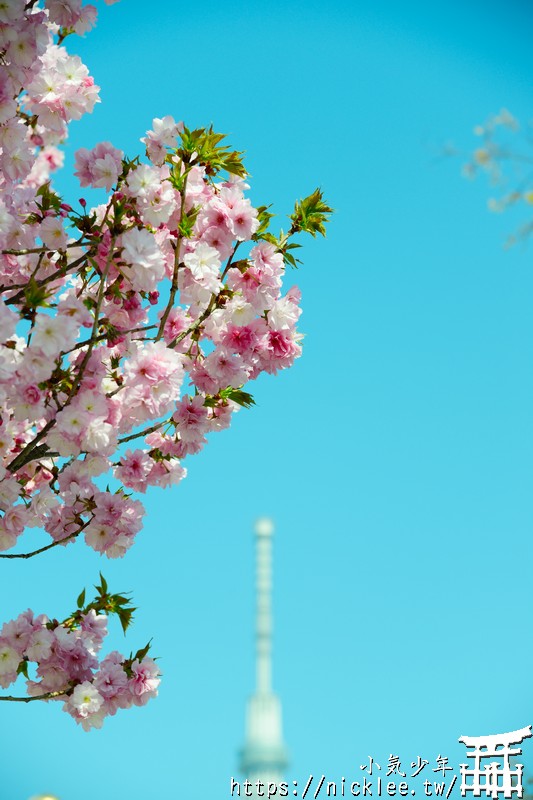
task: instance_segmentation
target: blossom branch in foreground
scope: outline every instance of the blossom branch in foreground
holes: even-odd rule
[[[249,187],[241,154],[226,145],[224,136],[209,128],[190,129],[170,117],[155,120],[143,140],[148,162],[129,158],[107,141],[76,153],[76,173],[81,185],[107,191],[105,202],[91,209],[83,199],[78,212],[52,188],[50,175],[63,161],[57,146],[66,136],[67,124],[93,108],[99,92],[79,58],[70,56],[61,44],[71,31],[84,32],[94,16],[78,4],[49,2],[46,14],[37,3],[19,7],[20,14],[0,21],[13,27],[13,36],[30,48],[21,63],[20,49],[9,46],[3,56],[9,66],[9,92],[0,119],[0,161],[3,168],[0,209],[0,401],[0,557],[28,558],[74,541],[81,532],[87,545],[111,558],[123,556],[141,528],[144,508],[131,492],[144,493],[149,486],[169,487],[185,477],[184,459],[201,451],[209,434],[228,427],[235,409],[254,405],[246,385],[263,372],[273,373],[291,366],[301,352],[299,290],[282,291],[286,266],[296,266],[294,238],[300,233],[323,234],[331,210],[318,190],[296,204],[288,233],[272,234],[267,206],[254,207],[245,194]],[[53,542],[30,552],[10,553],[27,527],[43,528]],[[135,450],[125,447],[137,439]]]
[[[115,651],[99,661],[98,655],[107,632],[108,615],[117,614],[125,633],[130,623],[134,609],[128,597],[122,594],[111,594],[104,578],[100,575],[100,585],[96,586],[97,594],[94,600],[85,604],[85,590],[79,595],[76,611],[63,621],[50,620],[44,615],[35,616],[30,609],[4,625],[0,631],[0,686],[6,688],[15,682],[21,674],[26,678],[28,696],[0,695],[0,701],[28,703],[36,701],[61,700],[64,708],[85,730],[102,726],[104,718],[132,705],[143,705],[156,695],[160,679],[158,665],[148,656],[149,645],[127,658]],[[29,669],[35,669],[35,679],[30,678]]]
[[[69,54],[63,44],[72,33],[83,34],[93,26],[97,10],[76,0],[11,0],[0,6],[0,296],[0,559],[29,559],[82,537],[87,545],[110,558],[123,557],[141,528],[145,509],[133,493],[145,493],[149,486],[170,487],[186,476],[183,460],[202,450],[210,434],[227,428],[235,411],[255,404],[247,384],[264,372],[273,374],[292,365],[301,352],[299,289],[283,287],[287,267],[296,267],[299,234],[323,235],[331,210],[319,189],[296,203],[288,232],[272,233],[269,206],[252,206],[241,152],[232,150],[212,128],[189,129],[169,116],[155,119],[143,140],[147,157],[129,159],[107,140],[76,152],[76,174],[81,186],[102,191],[102,202],[91,209],[84,198],[71,205],[52,187],[52,175],[64,162],[59,147],[67,137],[69,123],[92,111],[100,93],[82,60]],[[0,686],[6,689],[22,674],[27,678],[28,696],[4,695],[2,702],[58,701],[84,728],[99,727],[105,716],[155,696],[160,674],[145,648],[127,659],[115,652],[98,662],[108,614],[117,612],[125,628],[132,611],[125,596],[109,594],[103,578],[95,601],[86,607],[83,593],[76,612],[62,623],[26,612],[0,630]],[[30,527],[42,528],[51,539],[28,552],[10,552]]]

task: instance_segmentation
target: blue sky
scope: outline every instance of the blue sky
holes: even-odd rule
[[[134,156],[153,117],[169,114],[191,126],[212,124],[247,154],[253,203],[272,203],[279,216],[291,211],[293,202],[319,185],[336,211],[325,240],[305,242],[302,268],[287,278],[303,291],[304,355],[288,373],[259,380],[253,388],[258,407],[238,413],[231,430],[215,435],[202,454],[188,461],[188,479],[175,490],[148,494],[146,527],[124,561],[106,562],[80,544],[2,569],[0,592],[3,620],[27,608],[61,617],[102,569],[112,588],[132,591],[140,611],[125,643],[117,628],[109,648],[134,649],[152,637],[165,675],[159,698],[144,709],[121,713],[87,735],[57,706],[4,704],[1,709],[0,800],[23,800],[41,790],[66,800],[228,797],[244,732],[244,701],[253,688],[253,521],[262,514],[275,519],[275,687],[282,697],[286,740],[292,756],[287,778],[303,784],[310,773],[356,781],[369,754],[384,767],[391,752],[404,764],[447,754],[456,771],[466,755],[457,737],[510,731],[533,723],[532,624],[533,281],[530,246],[504,251],[502,244],[517,220],[487,212],[488,185],[460,178],[461,159],[436,159],[441,145],[450,140],[466,151],[476,146],[472,128],[504,105],[523,121],[531,117],[531,6],[525,2],[337,2],[203,3],[196,6],[127,0],[101,11],[98,27],[85,39],[70,40],[101,87],[102,105],[71,129],[67,165],[76,148],[107,140]],[[68,165],[58,185],[71,201],[82,195]],[[533,740],[524,745],[524,762],[533,774]]]

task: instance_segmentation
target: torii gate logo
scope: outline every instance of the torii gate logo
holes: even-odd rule
[[[510,761],[510,756],[521,755],[523,749],[519,748],[512,749],[510,745],[519,745],[523,740],[532,736],[532,725],[509,733],[477,737],[461,736],[458,741],[464,743],[467,748],[474,748],[471,752],[467,752],[467,757],[475,759],[472,768],[467,764],[460,764],[462,782],[461,787],[461,794],[464,798],[468,792],[472,792],[474,797],[478,797],[483,793],[494,800],[501,797],[509,800],[514,794],[518,798],[522,798],[524,793],[522,782],[524,768],[522,764],[516,764],[512,769]],[[481,768],[481,760],[498,758],[486,764]],[[467,778],[472,778],[472,783],[467,783]]]

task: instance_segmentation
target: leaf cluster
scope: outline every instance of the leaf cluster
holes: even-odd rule
[[[36,200],[36,204],[44,216],[47,211],[52,210],[59,214],[62,201],[55,191],[51,190],[50,180],[40,186],[36,193],[36,197],[41,199]]]
[[[117,615],[121,624],[124,634],[132,621],[133,614],[136,608],[131,605],[131,598],[126,595],[121,593],[113,594],[109,592],[107,582],[100,572],[100,584],[95,586],[97,593],[95,599],[86,604],[86,590],[84,589],[77,598],[77,610],[66,620],[62,624],[71,629],[79,627],[83,618],[90,610],[94,610],[98,614],[113,614]]]
[[[217,406],[220,400],[225,401],[230,400],[245,408],[251,408],[255,403],[253,396],[249,393],[239,388],[230,387],[222,390],[216,395],[207,395],[204,402],[204,406],[213,408]]]
[[[32,275],[23,290],[25,303],[23,309],[24,318],[32,319],[37,308],[42,307],[49,307],[48,300],[55,292],[45,285],[40,285]]]
[[[292,223],[291,232],[305,232],[310,233],[314,238],[318,232],[325,237],[326,233],[325,228],[325,223],[329,222],[329,217],[334,210],[324,202],[322,191],[317,188],[314,192],[307,197],[295,203],[294,213],[290,217]]]
[[[150,640],[144,647],[139,649],[136,653],[130,653],[129,658],[125,660],[122,664],[122,668],[126,673],[129,679],[133,676],[132,666],[135,660],[141,662],[147,656],[151,648],[152,640]]]
[[[195,165],[204,166],[207,174],[212,177],[222,170],[242,178],[247,174],[242,161],[243,152],[231,150],[229,146],[219,144],[226,138],[225,134],[216,133],[211,125],[208,129],[202,127],[192,131],[185,126],[181,134],[181,146],[177,149],[176,154],[185,165],[191,166]]]
[[[295,268],[301,263],[291,251],[300,248],[300,244],[289,240],[296,233],[309,233],[315,238],[318,232],[324,237],[326,233],[325,226],[334,210],[324,201],[322,191],[318,188],[310,195],[295,203],[294,212],[289,217],[292,225],[287,233],[282,230],[277,237],[268,230],[270,222],[274,215],[268,211],[269,206],[263,206],[258,208],[259,227],[253,237],[254,241],[264,240],[275,246],[278,252],[282,254],[285,265]]]

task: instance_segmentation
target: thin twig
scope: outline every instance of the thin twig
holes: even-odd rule
[[[0,553],[0,558],[11,559],[27,559],[47,551],[70,540],[77,538],[92,520],[92,518],[86,522],[76,531],[68,536],[28,553],[14,554],[6,554]]]
[[[183,237],[178,225],[178,232],[176,244],[172,283],[169,298],[167,305],[161,317],[158,333],[156,334],[155,341],[160,340],[163,335],[165,326],[170,312],[173,307],[178,285],[178,277],[180,262],[180,253],[181,241]],[[185,204],[187,181],[188,174],[185,174],[181,195],[180,222],[182,222],[185,208]]]
[[[40,695],[23,697],[13,696],[0,696],[0,701],[19,702],[27,703],[40,700],[47,700],[67,696],[72,693],[72,689],[65,689],[67,690],[50,692]]]
[[[156,431],[163,426],[169,422],[169,420],[164,420],[138,432],[118,439],[118,444],[122,444],[132,440],[149,434]]]

